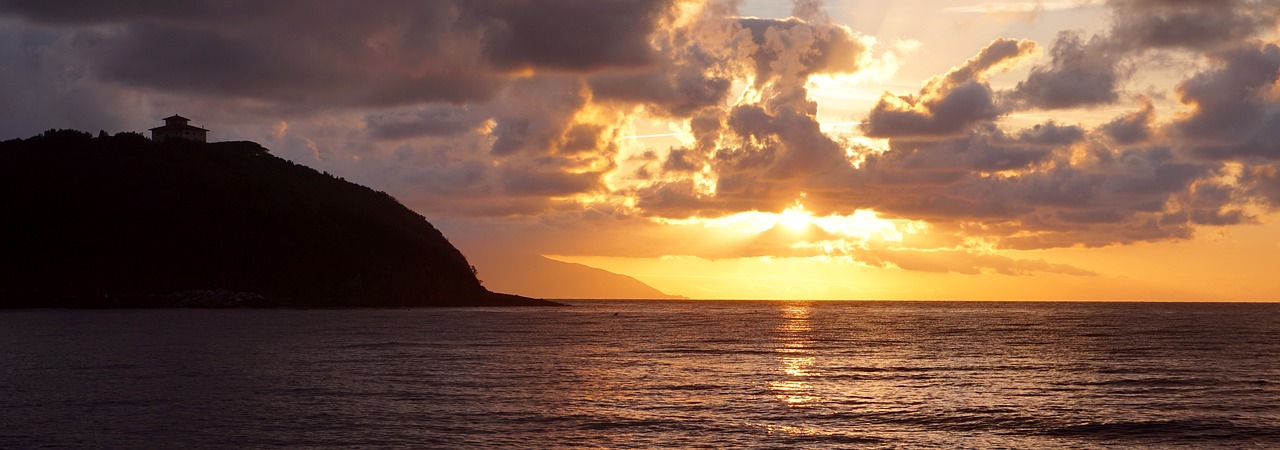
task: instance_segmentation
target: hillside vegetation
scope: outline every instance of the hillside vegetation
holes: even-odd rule
[[[466,258],[427,221],[386,194],[279,158],[254,142],[203,143],[184,141],[157,143],[135,133],[96,136],[74,130],[52,130],[34,138],[0,142],[0,198],[4,211],[0,226],[0,306],[18,307],[43,306],[431,306],[551,304],[540,300],[490,293],[480,284]]]

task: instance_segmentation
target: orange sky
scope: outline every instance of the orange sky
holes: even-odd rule
[[[1006,275],[989,270],[976,273],[934,272],[870,267],[850,261],[824,258],[742,258],[721,260],[681,257],[663,259],[577,256],[554,256],[560,260],[584,264],[634,276],[661,291],[696,298],[834,299],[969,300],[1121,300],[1144,301],[1277,301],[1280,279],[1274,276],[1280,256],[1280,227],[1273,221],[1265,225],[1244,226],[1226,230],[1204,229],[1205,238],[1174,242],[1145,243],[1093,249],[1079,248],[990,253],[1014,258],[1050,261],[1093,271],[1093,275],[1042,274]]]
[[[999,236],[974,236],[953,227],[982,227],[981,221],[960,224],[900,215],[893,221],[877,218],[875,209],[831,211],[832,215],[794,214],[808,194],[800,191],[789,203],[775,201],[771,207],[711,217],[649,217],[669,230],[632,230],[633,247],[651,239],[653,250],[632,248],[610,249],[615,243],[589,244],[545,251],[550,257],[631,275],[665,292],[694,298],[841,299],[896,299],[1276,301],[1280,280],[1271,276],[1280,266],[1280,228],[1270,207],[1247,199],[1231,206],[1247,212],[1249,219],[1225,225],[1192,222],[1180,235],[1130,239],[1123,223],[1099,236],[1061,236],[1062,243],[1008,249]],[[992,89],[1015,90],[1032,68],[1052,63],[1051,46],[1058,31],[1085,30],[1095,36],[1120,33],[1106,26],[1108,10],[1102,2],[995,2],[983,5],[972,2],[901,2],[888,6],[867,2],[828,2],[826,10],[835,23],[873,28],[878,54],[865,71],[833,76],[815,75],[808,82],[808,98],[818,101],[816,118],[824,133],[853,143],[894,149],[885,139],[869,140],[859,125],[884,93],[911,94],[933,76],[954,69],[995,38],[1035,39],[1036,49],[989,78]],[[1177,99],[1175,91],[1189,74],[1163,66],[1152,66],[1153,56],[1129,56],[1140,68],[1118,83],[1116,101],[1049,108],[1028,107],[999,115],[992,123],[1009,133],[1050,122],[1078,127],[1091,136],[1118,117],[1140,113],[1145,102],[1151,103],[1151,128],[1157,130],[1193,112],[1195,107]],[[625,125],[622,155],[698,145],[689,124],[640,116]],[[750,2],[742,8],[762,16],[786,17],[792,6],[783,2]],[[1167,51],[1166,59],[1186,58],[1186,67],[1205,67],[1208,63],[1190,51]],[[1113,140],[1090,136],[1083,140],[1112,154],[1126,151]],[[1177,146],[1173,135],[1142,144]],[[1083,142],[1075,142],[1054,151],[1079,152]],[[825,237],[795,229],[815,225]],[[886,237],[876,233],[900,234],[905,231],[909,236]],[[1259,33],[1274,38],[1273,28]]]
[[[699,298],[1134,300],[1279,301],[1280,219],[1280,5],[1270,1],[1067,0],[745,1],[387,1],[371,6],[301,0],[297,5],[192,2],[180,13],[126,5],[0,4],[0,92],[23,93],[0,104],[0,138],[27,137],[49,128],[141,130],[176,112],[211,130],[210,140],[257,140],[275,154],[390,193],[434,223],[479,266],[482,278],[537,283],[514,260],[540,255],[632,276],[668,294]],[[554,286],[528,286],[529,292],[554,293]]]

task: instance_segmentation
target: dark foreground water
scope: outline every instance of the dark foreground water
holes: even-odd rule
[[[52,310],[0,311],[0,447],[154,448],[285,447],[550,448],[570,447],[977,448],[1113,447],[1280,448],[1280,304],[1157,304],[798,302],[586,302],[568,308],[352,310]]]

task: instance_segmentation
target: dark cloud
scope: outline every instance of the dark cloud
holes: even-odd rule
[[[494,112],[496,125],[490,134],[495,139],[492,149],[493,154],[501,157],[521,153],[535,155],[553,153],[557,143],[561,141],[564,134],[575,122],[574,117],[589,101],[589,93],[582,82],[576,78],[558,77],[547,77],[522,80],[513,83],[500,108]]]
[[[219,13],[226,8],[218,8],[216,2],[202,1],[189,2],[175,9],[173,3],[160,0],[122,0],[108,3],[89,0],[65,0],[43,1],[19,0],[0,0],[0,14],[20,16],[41,23],[60,25],[75,25],[92,24],[110,21],[118,21],[142,19],[152,20],[165,19],[179,19],[184,13],[197,17],[206,17],[221,18]]]
[[[926,93],[921,96],[893,97],[883,97],[872,109],[862,127],[865,135],[875,137],[945,137],[963,133],[972,125],[978,122],[995,119],[1000,113],[994,101],[991,88],[984,83],[971,80],[948,88],[945,92]]]
[[[638,73],[609,73],[592,76],[589,81],[593,94],[600,100],[651,104],[662,112],[675,117],[686,117],[704,108],[722,103],[728,94],[732,84],[732,79],[723,76],[709,75],[702,66],[688,66]]]
[[[1211,49],[1223,45],[1230,45],[1252,37],[1275,26],[1275,17],[1280,11],[1280,4],[1269,0],[1224,0],[1210,1],[1188,0],[1113,0],[1110,4],[1114,12],[1114,19],[1109,33],[1114,45],[1137,49],[1181,48],[1196,49]]]
[[[594,0],[563,0],[551,2],[527,0],[494,0],[490,1],[461,1],[457,3],[464,17],[482,23],[484,36],[484,53],[489,61],[498,67],[506,69],[537,68],[578,71],[588,71],[606,68],[627,68],[642,67],[653,63],[655,55],[649,43],[649,36],[657,24],[670,12],[671,4],[663,1],[637,0],[598,1]]]
[[[734,80],[740,76],[739,46],[747,41],[740,33],[741,27],[733,18],[732,5],[720,3],[701,4],[702,10],[696,16],[681,18],[679,26],[668,25],[661,32],[650,34],[648,43],[653,47],[654,60],[647,67],[591,73],[587,78],[595,99],[606,102],[630,104],[643,104],[650,113],[681,119],[697,114],[702,110],[720,105],[725,101]],[[686,3],[686,7],[696,6]]]
[[[692,179],[680,179],[682,180],[652,182],[635,193],[638,208],[644,213],[654,216],[672,218],[685,218],[694,216],[713,217],[719,216],[727,212],[718,208],[716,202],[706,200]]]
[[[1020,41],[1001,38],[994,41],[963,64],[952,69],[946,74],[929,80],[917,95],[905,96],[895,96],[887,94],[873,107],[861,128],[866,135],[874,137],[944,137],[962,134],[975,123],[994,119],[1002,113],[996,103],[993,92],[985,80],[985,74],[1030,53],[1036,48],[1032,41]]]
[[[999,128],[988,126],[972,131],[968,137],[937,141],[921,141],[899,140],[891,141],[894,150],[874,158],[880,163],[877,168],[885,168],[884,161],[892,160],[896,166],[905,170],[920,171],[989,172],[1022,169],[1045,161],[1054,151],[1053,144],[1064,145],[1078,140],[1080,136],[1073,136],[1073,131],[1080,131],[1075,127],[1065,127],[1049,122],[1024,131],[1016,138],[1008,136]]]
[[[1011,94],[1012,98],[1030,107],[1045,109],[1059,109],[1113,103],[1119,98],[1119,84],[1126,75],[1120,66],[1122,54],[1114,51],[1105,38],[1096,36],[1086,41],[1078,32],[1062,32],[1055,40],[1050,51],[1052,59],[1048,65],[1038,65],[1032,68],[1026,80],[1019,82]]]
[[[557,145],[558,152],[566,154],[587,153],[599,151],[603,153],[606,146],[613,146],[617,136],[608,132],[603,125],[587,123],[576,123],[564,131]]]
[[[1194,225],[1241,223],[1252,220],[1238,210],[1245,200],[1239,188],[1210,182],[1222,175],[1220,164],[1186,161],[1169,147],[1111,148],[1101,136],[1088,134],[1078,128],[1047,123],[1010,136],[991,125],[966,137],[939,141],[891,140],[891,151],[869,155],[861,167],[829,180],[826,186],[809,188],[806,203],[818,212],[849,213],[851,208],[870,208],[893,217],[904,217],[942,224],[973,224],[964,234],[989,237],[1001,247],[1025,249],[1080,245],[1099,246],[1190,237]]]
[[[1173,125],[1182,138],[1200,154],[1218,158],[1228,158],[1238,156],[1260,156],[1280,159],[1280,135],[1275,131],[1280,122],[1277,110],[1280,104],[1268,96],[1268,92],[1280,77],[1280,47],[1274,44],[1252,43],[1209,54],[1215,66],[1189,78],[1176,86],[1181,102],[1191,108],[1191,112],[1177,119]]]
[[[0,139],[31,136],[52,128],[70,128],[96,131],[102,129],[114,131],[124,129],[129,122],[117,117],[117,113],[136,113],[124,100],[124,93],[95,82],[88,74],[88,70],[81,61],[66,57],[67,42],[60,40],[61,34],[55,31],[36,28],[7,27],[0,21],[0,93]]]
[[[404,0],[381,2],[375,7],[340,1],[301,1],[228,3],[209,0],[183,3],[63,1],[47,2],[8,1],[0,4],[0,13],[54,26],[110,25],[74,28],[70,41],[97,76],[109,81],[158,90],[327,106],[378,106],[436,102],[468,103],[491,99],[510,79],[509,71],[519,69],[587,71],[605,68],[627,68],[647,66],[655,58],[648,37],[671,8],[666,2],[638,1],[595,2],[591,1],[538,2],[516,0],[419,2]]]
[[[1027,78],[1008,94],[1014,108],[1062,109],[1112,104],[1121,99],[1122,84],[1128,79],[1141,58],[1152,51],[1169,50],[1215,51],[1236,46],[1274,28],[1280,12],[1280,3],[1267,0],[1228,0],[1211,2],[1192,0],[1116,0],[1109,3],[1113,11],[1111,28],[1105,33],[1086,38],[1076,31],[1061,31],[1050,49],[1050,64],[1034,66]]]
[[[1251,164],[1244,167],[1240,177],[1240,182],[1248,195],[1261,201],[1274,206],[1280,206],[1280,164],[1272,163]]]
[[[1150,99],[1143,99],[1143,109],[1117,117],[1101,126],[1101,130],[1117,144],[1126,145],[1145,142],[1153,137],[1152,123],[1155,118],[1154,106]]]
[[[486,194],[493,178],[490,165],[478,160],[467,158],[465,154],[445,144],[419,148],[409,144],[405,144],[396,149],[393,166],[373,168],[379,178],[395,177],[395,185],[403,186],[402,190],[423,193],[431,193],[438,196],[459,196],[468,197]]]
[[[761,86],[781,77],[795,79],[818,73],[846,73],[856,71],[859,67],[860,56],[867,50],[848,29],[830,22],[812,22],[795,18],[781,19],[742,18],[737,22],[749,32],[755,48],[750,57],[753,63],[756,85]]]
[[[1224,226],[1250,222],[1254,219],[1236,206],[1242,204],[1238,187],[1218,182],[1203,180],[1195,184],[1190,192],[1181,199],[1185,204],[1185,213],[1192,224],[1201,225]]]
[[[786,180],[817,172],[833,165],[848,166],[843,151],[838,145],[820,131],[818,123],[812,115],[798,112],[792,109],[782,109],[772,115],[759,106],[742,105],[733,109],[726,123],[738,138],[736,148],[722,148],[715,156],[716,165],[723,170],[740,171],[746,169],[763,169],[757,173],[763,180]]]
[[[663,165],[663,170],[669,172],[695,172],[701,170],[702,166],[702,162],[698,160],[696,151],[686,148],[675,148],[670,151]]]
[[[344,106],[388,105],[430,101],[463,102],[490,98],[502,83],[499,77],[483,69],[486,64],[465,48],[479,49],[475,30],[460,29],[448,18],[457,16],[450,2],[386,2],[373,9],[346,2],[255,2],[239,4],[205,1],[180,5],[122,2],[118,8],[99,2],[19,2],[0,5],[0,11],[55,25],[89,25],[69,29],[68,42],[95,75],[107,81],[163,91],[281,102]],[[60,19],[57,11],[75,11]]]
[[[601,173],[571,173],[559,170],[555,167],[544,169],[525,167],[504,167],[501,172],[503,193],[514,196],[561,197],[591,192],[601,188],[600,179]]]
[[[490,119],[477,109],[450,105],[431,105],[416,110],[396,113],[376,113],[367,115],[365,120],[370,136],[376,139],[394,140],[428,136],[433,137],[449,137],[474,132]]]
[[[1061,125],[1050,119],[1049,121],[1043,124],[1038,124],[1019,133],[1019,141],[1030,144],[1057,146],[1067,145],[1079,142],[1085,139],[1085,134],[1084,130],[1077,126],[1071,125]]]
[[[720,135],[722,129],[721,116],[718,112],[710,112],[693,117],[689,121],[690,129],[696,141],[698,148],[704,150],[713,149]]]
[[[1034,41],[997,38],[981,50],[978,55],[974,56],[961,65],[948,72],[941,81],[943,87],[962,83],[973,80],[982,80],[986,74],[1005,65],[1020,59],[1036,49]]]

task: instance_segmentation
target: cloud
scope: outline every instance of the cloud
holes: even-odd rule
[[[642,73],[614,73],[595,75],[589,78],[592,93],[600,100],[650,104],[671,116],[685,117],[704,108],[716,105],[724,101],[733,83],[730,78],[710,75],[697,65],[681,67],[674,67],[668,70],[658,70]]]
[[[989,72],[999,69],[1031,53],[1036,47],[1034,42],[999,38],[961,65],[951,69],[947,74],[929,79],[917,95],[905,96],[884,95],[871,110],[861,129],[869,137],[913,137],[952,136],[960,134],[976,123],[994,119],[1002,113],[984,76]]]
[[[738,21],[741,27],[749,32],[755,50],[749,55],[754,65],[755,85],[760,86],[772,81],[805,79],[809,75],[817,73],[847,73],[856,71],[860,66],[860,56],[867,48],[848,29],[830,22],[811,22],[795,18],[783,19],[742,18]]]
[[[496,124],[490,135],[495,139],[492,150],[496,156],[506,156],[518,153],[535,154],[552,153],[563,135],[572,125],[577,114],[587,103],[589,94],[580,80],[570,77],[541,77],[517,81],[503,99],[502,108],[494,112]]]
[[[817,9],[800,4],[795,12],[802,17],[783,19],[736,18],[725,21],[696,22],[712,31],[692,34],[699,37],[693,53],[681,51],[675,55],[692,58],[705,72],[753,80],[738,103],[705,102],[687,120],[695,142],[691,145],[667,150],[663,156],[660,176],[676,178],[651,182],[635,191],[636,203],[643,215],[685,217],[695,214],[714,215],[750,209],[771,209],[792,200],[806,180],[827,171],[851,167],[840,144],[822,132],[816,118],[816,103],[809,99],[807,83],[811,75],[855,72],[861,69],[868,59],[870,41],[833,22]],[[706,170],[715,175],[713,183],[697,180]],[[667,114],[689,109],[659,104]]]
[[[1030,107],[1045,109],[1057,109],[1113,103],[1119,98],[1119,83],[1125,75],[1119,64],[1121,54],[1113,50],[1106,39],[1098,36],[1086,40],[1077,32],[1061,32],[1055,40],[1050,50],[1052,58],[1048,65],[1038,65],[1032,68],[1026,80],[1020,82],[1010,95],[1013,99]]]
[[[806,202],[818,210],[847,208],[849,204],[872,209],[896,217],[907,217],[935,223],[966,224],[965,235],[987,237],[999,247],[1025,249],[1081,245],[1098,246],[1189,237],[1194,224],[1247,223],[1251,218],[1239,212],[1244,200],[1236,188],[1211,182],[1223,173],[1219,164],[1183,160],[1169,147],[1154,146],[1120,149],[1110,147],[1106,138],[1074,127],[1046,123],[1011,136],[992,126],[965,137],[939,141],[892,141],[893,150],[868,156],[862,167],[823,189],[810,189]],[[1223,189],[1231,195],[1206,195]]]
[[[1208,54],[1214,66],[1185,80],[1176,87],[1180,101],[1190,108],[1189,112],[1177,118],[1173,126],[1183,139],[1201,155],[1217,158],[1227,158],[1243,156],[1259,156],[1269,158],[1280,158],[1280,133],[1275,131],[1280,124],[1280,104],[1267,96],[1266,91],[1280,79],[1280,47],[1275,44],[1249,43]]]
[[[831,164],[848,165],[838,145],[819,130],[818,124],[812,115],[787,108],[780,109],[773,113],[758,105],[739,105],[731,111],[726,123],[735,138],[730,146],[723,147],[715,154],[714,165],[721,170],[739,172],[750,171],[765,180],[786,180],[817,172]]]
[[[1177,0],[1114,0],[1109,3],[1114,12],[1114,20],[1109,32],[1109,39],[1117,45],[1138,49],[1182,48],[1204,50],[1237,43],[1248,39],[1275,26],[1274,18],[1280,11],[1280,4],[1264,0],[1224,0],[1209,2]]]
[[[1052,119],[1044,123],[1036,125],[1019,133],[1019,140],[1026,143],[1042,145],[1055,146],[1069,145],[1085,140],[1085,131],[1078,126],[1070,125],[1060,125]]]
[[[1143,106],[1141,110],[1120,116],[1102,125],[1101,130],[1117,144],[1126,145],[1145,142],[1153,137],[1152,124],[1155,118],[1154,105],[1149,98],[1142,99]]]
[[[869,151],[858,170],[830,181],[826,189],[809,189],[810,202],[821,208],[851,204],[893,215],[944,223],[968,224],[965,234],[990,238],[998,247],[1027,249],[1067,246],[1101,246],[1191,237],[1196,227],[1234,225],[1257,220],[1245,210],[1258,198],[1272,205],[1274,180],[1267,164],[1245,162],[1244,174],[1234,183],[1231,166],[1219,161],[1280,158],[1280,108],[1272,92],[1280,74],[1273,45],[1250,40],[1274,23],[1277,9],[1262,2],[1228,2],[1207,21],[1233,25],[1229,30],[1190,29],[1196,40],[1165,39],[1179,30],[1177,24],[1210,5],[1196,2],[1115,2],[1116,19],[1109,33],[1085,39],[1080,33],[1064,32],[1053,42],[1048,63],[1036,65],[1014,89],[1002,92],[974,90],[950,120],[938,105],[972,79],[961,66],[931,80],[916,96],[885,96],[872,111],[862,129],[869,136],[890,138],[887,151]],[[1188,110],[1168,122],[1159,122],[1150,98],[1140,98],[1142,108],[1089,130],[1050,121],[1010,136],[995,123],[1005,111],[1027,109],[1070,109],[1116,103],[1123,98],[1123,84],[1148,52],[1176,50],[1207,55],[1209,67],[1178,84],[1176,92]]]
[[[492,99],[522,69],[576,72],[644,67],[655,58],[647,38],[672,9],[670,3],[646,1],[570,1],[546,3],[512,0],[423,2],[400,0],[381,2],[375,7],[337,1],[294,1],[230,4],[210,0],[184,3],[181,7],[144,1],[114,3],[109,8],[98,2],[0,2],[0,13],[70,31],[65,39],[98,78],[153,90],[333,107],[408,105],[426,102],[470,103]]]
[[[993,273],[1012,276],[1023,276],[1041,273],[1051,273],[1093,277],[1096,273],[1065,264],[1050,263],[1043,260],[1020,259],[966,249],[917,249],[905,244],[881,239],[860,239],[829,231],[814,223],[807,223],[800,227],[788,226],[780,222],[736,245],[720,245],[708,249],[696,250],[691,255],[710,259],[754,257],[821,257],[834,258],[847,257],[864,265],[913,271],[968,274]]]
[[[462,217],[603,218],[621,221],[723,217],[746,211],[779,211],[801,197],[814,214],[846,214],[870,208],[889,217],[929,221],[944,244],[929,248],[882,248],[856,256],[867,264],[962,273],[1087,273],[1043,261],[994,258],[968,245],[1012,249],[1111,245],[1191,237],[1199,227],[1249,223],[1254,209],[1280,206],[1280,94],[1280,47],[1266,41],[1280,13],[1274,1],[1127,1],[1110,3],[1112,23],[1096,35],[1061,33],[1013,89],[995,90],[987,78],[1033,60],[1040,46],[1032,41],[999,38],[911,93],[887,93],[871,105],[859,134],[832,134],[818,123],[819,97],[810,90],[816,77],[866,79],[867,72],[892,67],[878,41],[831,20],[816,1],[797,2],[790,18],[743,18],[732,1],[388,1],[370,5],[333,1],[236,2],[194,1],[176,9],[156,2],[0,2],[0,90],[14,94],[0,108],[0,132],[13,133],[54,122],[84,128],[143,127],[168,114],[199,109],[224,135],[261,140],[280,155],[387,190],[419,211]],[[771,242],[695,242],[661,234],[676,246],[710,256],[719,244],[725,254],[806,256],[814,253],[778,231]],[[1126,90],[1154,57],[1196,61],[1195,70],[1169,93]],[[1061,110],[1123,104],[1128,112],[1096,126],[1073,123],[1070,114],[1017,130],[1008,114],[1027,109]],[[667,147],[622,138],[650,119],[689,133]],[[1165,113],[1166,98],[1180,102],[1181,110]],[[801,242],[835,241],[839,236],[810,236]]]
[[[184,12],[205,17],[219,13],[214,2],[193,2],[180,10],[164,7],[172,4],[159,0],[124,0],[110,4],[88,0],[69,0],[58,2],[38,2],[19,0],[0,0],[0,11],[29,19],[36,22],[58,25],[79,25],[100,23],[106,21],[118,21],[144,18],[149,20],[177,16]]]
[[[684,218],[692,216],[717,216],[728,212],[717,208],[710,202],[702,201],[703,194],[692,179],[682,179],[672,181],[662,181],[650,183],[635,192],[637,207],[646,214],[662,217],[673,218]]]
[[[556,169],[555,164],[547,169],[524,167],[504,167],[501,173],[504,193],[516,196],[560,197],[589,192],[599,188],[599,173],[569,173]]]
[[[371,137],[376,139],[389,140],[409,139],[427,136],[436,137],[450,137],[477,131],[491,119],[476,108],[460,106],[433,104],[413,110],[405,111],[371,113],[364,118]]]
[[[675,148],[670,150],[662,166],[663,171],[677,173],[692,173],[701,170],[703,162],[698,159],[699,153],[688,148]]]
[[[475,21],[483,31],[483,53],[488,61],[501,69],[512,70],[531,68],[586,72],[604,69],[622,69],[643,67],[653,63],[656,57],[648,41],[649,36],[664,17],[672,13],[670,2],[642,0],[620,0],[605,2],[590,0],[565,0],[550,2],[519,0],[494,0],[490,1],[461,1],[456,3],[463,21]]]
[[[960,6],[943,8],[941,11],[949,13],[969,14],[1004,13],[1029,13],[1047,11],[1056,11],[1087,7],[1099,2],[1095,0],[1067,0],[1063,1],[1039,1],[1019,2],[1011,1],[986,3],[976,5]]]
[[[85,64],[74,57],[61,33],[43,28],[7,26],[0,20],[0,79],[0,91],[5,93],[0,104],[0,133],[8,137],[27,137],[51,128],[72,128],[96,131],[102,129],[116,131],[124,128],[129,122],[116,115],[138,114],[126,92],[98,82],[91,77]]]
[[[1244,168],[1240,178],[1240,183],[1244,186],[1249,196],[1261,199],[1271,205],[1280,205],[1280,164],[1272,163],[1264,163],[1251,165]]]
[[[1079,31],[1062,31],[1056,38],[1050,50],[1051,62],[1033,67],[1027,78],[1007,95],[1017,109],[1063,109],[1111,104],[1121,100],[1122,85],[1130,77],[1142,58],[1155,51],[1169,50],[1214,51],[1236,46],[1274,28],[1275,20],[1280,13],[1280,4],[1268,1],[1250,0],[1229,0],[1217,2],[1205,2],[1178,0],[1114,0],[1109,3],[1113,13],[1111,27],[1105,32],[1086,39]]]
[[[594,97],[600,101],[630,104],[642,104],[653,113],[679,118],[696,115],[705,108],[717,106],[725,102],[733,82],[743,70],[742,62],[749,43],[736,19],[734,5],[723,2],[681,3],[683,13],[677,14],[662,31],[650,34],[649,42],[653,47],[653,62],[647,67],[628,70],[593,73],[586,78]]]
[[[888,251],[877,253],[874,261],[882,265],[890,265],[904,270],[928,272],[946,272],[973,275],[984,273],[993,273],[1010,276],[1025,276],[1043,273],[1082,276],[1096,276],[1097,273],[1066,264],[1051,263],[1041,259],[1017,259],[1000,255],[976,253],[964,251],[948,251],[926,252],[906,250],[908,251]]]
[[[1080,130],[1075,127],[1060,126],[1052,121],[1023,131],[1016,137],[1007,136],[1001,129],[991,126],[972,130],[969,136],[944,140],[931,140],[919,141],[899,140],[891,141],[896,147],[893,151],[871,157],[875,162],[868,170],[885,170],[891,167],[907,171],[952,171],[960,173],[987,172],[1021,169],[1043,162],[1052,155],[1055,145],[1069,144],[1081,139]]]

